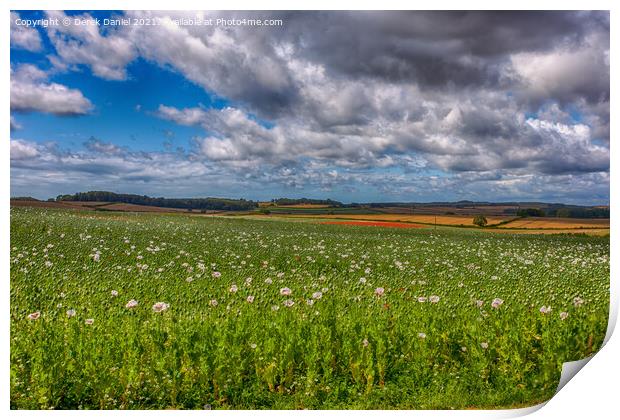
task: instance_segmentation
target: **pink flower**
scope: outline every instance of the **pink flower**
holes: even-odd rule
[[[70,309],[66,311],[67,318],[68,317],[70,318],[76,315],[76,311],[74,309]]]
[[[112,290],[111,293],[112,296],[114,297],[118,296],[118,291],[116,290]]]
[[[491,306],[496,309],[500,307],[504,302],[503,300],[499,298],[495,298],[492,302]]]
[[[385,292],[385,289],[382,287],[377,287],[374,292],[377,296],[383,296]]]
[[[476,306],[478,307],[482,307],[484,303],[484,301],[482,300],[476,300]]]
[[[219,278],[221,277],[221,273],[217,271],[213,271],[215,272],[212,272],[212,277],[215,278]]]
[[[251,295],[247,297],[246,300],[249,303],[253,303],[255,298],[253,295]]]
[[[583,299],[579,297],[575,297],[573,300],[573,305],[576,307],[581,307],[579,306],[583,305],[584,301]]]
[[[136,300],[132,299],[133,300],[128,301],[126,305],[126,308],[129,309],[133,308],[137,306],[138,306],[138,302]]]
[[[284,306],[288,307],[292,307],[294,305],[294,301],[290,299],[287,300],[283,302]]]
[[[39,311],[32,313],[28,315],[28,319],[32,320],[36,320],[39,319],[40,315],[41,315]]]
[[[211,299],[209,302],[209,303],[212,307],[216,307],[218,305],[218,301],[215,299]]]
[[[417,299],[419,303],[423,303],[427,301],[427,297],[418,297],[418,299]]]
[[[287,296],[291,295],[292,292],[290,288],[286,287],[281,289],[280,290],[280,294],[284,296]]]
[[[158,302],[153,305],[152,310],[157,313],[162,312],[168,309],[169,308],[169,304],[162,302]]]
[[[322,292],[317,292],[313,293],[312,297],[313,299],[317,299],[317,300],[322,298]]]
[[[546,314],[550,312],[552,310],[550,306],[543,306],[540,308],[540,312],[543,314]]]
[[[230,287],[229,291],[232,293],[236,293],[238,290],[238,288],[236,284],[234,284]]]
[[[86,319],[85,322],[85,324],[90,325],[92,325],[94,323],[94,319]]]

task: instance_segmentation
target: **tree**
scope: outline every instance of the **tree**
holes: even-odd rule
[[[478,226],[483,227],[487,225],[487,219],[482,215],[476,215],[473,220],[473,224],[474,224]]]

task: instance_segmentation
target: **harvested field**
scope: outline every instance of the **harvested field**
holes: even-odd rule
[[[311,209],[315,209],[328,208],[331,206],[327,204],[294,204],[292,205],[279,205],[276,207],[283,208],[292,208]]]
[[[69,209],[83,209],[82,203],[64,202],[33,201],[25,200],[11,200],[9,204],[13,207],[27,207],[46,208]]]
[[[503,226],[503,228],[515,228],[538,229],[568,229],[591,228],[607,228],[611,225],[609,219],[586,219],[564,218],[538,218],[532,217],[530,218],[519,219],[508,223]]]
[[[189,213],[186,209],[170,208],[151,206],[140,205],[125,203],[112,203],[98,208],[111,211],[123,211],[146,212],[184,212]]]
[[[321,224],[334,225],[340,225],[363,226],[387,227],[400,228],[422,228],[423,226],[410,223],[384,222],[360,221],[331,221],[329,222],[321,222]]]
[[[473,221],[473,216],[443,215],[414,215],[392,214],[340,214],[336,215],[323,215],[293,216],[296,217],[319,217],[325,219],[342,219],[391,222],[409,222],[426,224],[451,225],[457,226],[461,225],[466,226],[474,226]],[[497,224],[503,221],[510,220],[510,217],[497,217],[489,216],[487,219],[489,225]]]

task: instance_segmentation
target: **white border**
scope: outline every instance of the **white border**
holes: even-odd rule
[[[293,416],[307,418],[326,418],[347,417],[366,418],[377,416],[395,419],[409,418],[413,416],[427,418],[502,418],[519,416],[532,413],[530,418],[609,418],[610,413],[617,413],[619,406],[617,392],[620,375],[620,340],[610,335],[617,320],[619,294],[617,276],[618,248],[615,244],[615,223],[619,201],[614,168],[618,166],[612,146],[611,161],[611,209],[612,213],[611,288],[612,304],[606,345],[588,362],[586,367],[571,380],[548,402],[535,407],[517,410],[433,411],[311,411],[298,412],[278,411],[229,412],[149,411],[89,411],[87,416],[100,419],[107,416],[163,418],[177,417],[244,418],[248,416],[273,420]],[[370,1],[366,0],[300,0],[293,3],[289,0],[265,0],[259,1],[237,0],[216,0],[207,2],[194,0],[176,0],[169,2],[151,0],[97,1],[9,0],[3,2],[6,25],[0,29],[0,46],[4,60],[1,70],[6,90],[1,107],[3,133],[9,133],[9,27],[8,22],[9,10],[94,10],[180,10],[184,9],[243,10],[398,10],[406,9],[431,10],[451,9],[490,10],[545,10],[550,9],[573,10],[611,10],[611,68],[615,68],[617,49],[615,7],[619,2],[598,0],[582,1],[572,0],[554,1],[527,0],[498,2],[482,0],[418,2],[395,0]],[[3,140],[0,151],[4,164],[0,166],[0,185],[1,209],[4,222],[0,224],[0,253],[3,262],[0,266],[3,280],[1,284],[5,305],[0,321],[3,363],[0,368],[2,407],[9,412],[9,356],[10,350],[9,319],[10,315],[9,260],[9,232],[10,162],[9,141]],[[20,418],[47,416],[51,418],[83,418],[87,413],[74,411],[66,412],[10,411],[9,415]],[[611,111],[611,138],[615,140],[617,113],[612,100]],[[617,85],[612,71],[611,84],[612,97],[617,98]]]

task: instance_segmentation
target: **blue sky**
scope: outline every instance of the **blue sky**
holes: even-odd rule
[[[17,12],[11,14],[11,194],[46,198],[62,194],[95,189],[173,197],[215,196],[260,199],[301,196],[349,201],[447,201],[463,199],[485,201],[547,201],[586,204],[607,204],[609,200],[609,15],[605,13],[576,14],[571,12],[495,13],[473,12],[466,15],[453,13],[271,12]],[[173,23],[178,17],[267,19],[275,26],[184,26]],[[71,20],[117,16],[158,21],[158,26],[75,26]],[[69,20],[70,24],[41,28],[23,23],[42,18]]]

